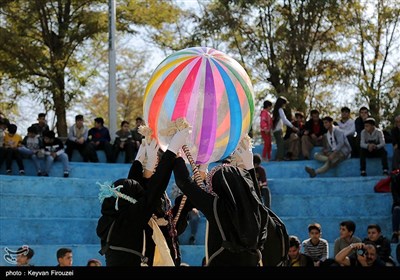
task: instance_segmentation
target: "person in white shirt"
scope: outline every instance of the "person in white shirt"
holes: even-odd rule
[[[355,150],[356,152],[355,139],[355,130],[356,132],[355,126],[355,122],[354,120],[350,118],[350,109],[347,107],[342,107],[341,110],[341,119],[338,123],[339,128],[343,131],[349,142],[351,146],[352,150],[352,157],[356,157]]]
[[[306,166],[305,169],[310,176],[312,178],[319,174],[327,172],[331,168],[335,167],[341,162],[350,157],[351,153],[351,147],[343,131],[338,127],[333,125],[333,119],[329,116],[323,117],[323,123],[327,131],[324,135],[326,141],[323,141],[324,145],[322,152],[314,154],[314,158],[325,163],[319,168],[315,170],[313,168]]]

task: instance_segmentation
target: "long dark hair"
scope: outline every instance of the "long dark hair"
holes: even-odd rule
[[[273,128],[274,130],[280,118],[279,115],[279,109],[282,108],[283,105],[288,103],[287,99],[285,97],[281,96],[279,96],[274,106],[273,113]]]

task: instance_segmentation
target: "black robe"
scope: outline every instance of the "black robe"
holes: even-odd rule
[[[219,196],[217,197],[200,188],[189,175],[185,162],[180,157],[175,162],[174,173],[175,179],[178,186],[188,197],[193,205],[205,215],[209,223],[208,242],[207,246],[209,261],[208,266],[257,266],[260,259],[260,253],[266,237],[266,230],[268,213],[258,196],[255,187],[257,183],[254,182],[249,171],[239,168],[231,166],[224,166],[212,176],[212,185],[213,191]],[[226,237],[224,242],[219,229],[217,219],[218,219]],[[215,215],[214,207],[215,207],[218,218]]]
[[[146,229],[146,235],[151,236],[150,229],[148,222],[150,218],[159,204],[160,199],[167,187],[171,176],[176,156],[173,152],[167,150],[162,157],[156,169],[155,173],[147,182],[148,187],[142,188],[143,181],[139,182],[131,179],[126,179],[128,181],[120,191],[138,200],[133,204],[123,199],[119,198],[118,206],[119,210],[115,210],[115,203],[116,199],[113,197],[105,199],[102,205],[102,217],[99,219],[96,231],[101,240],[102,248],[105,248],[106,244],[107,236],[113,222],[115,221],[110,237],[108,245],[124,248],[141,253],[143,248],[143,230]],[[107,266],[139,266],[141,263],[141,258],[137,255],[130,253],[109,248],[105,253],[106,263]],[[125,188],[126,184],[131,188]]]

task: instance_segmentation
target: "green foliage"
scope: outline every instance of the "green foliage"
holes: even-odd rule
[[[57,1],[43,0],[29,1],[14,0],[3,3],[0,11],[4,24],[0,29],[0,40],[5,43],[0,45],[0,70],[9,74],[10,78],[30,84],[26,94],[31,93],[33,98],[39,99],[46,109],[55,110],[57,118],[57,130],[60,136],[67,136],[66,111],[69,107],[73,98],[81,93],[80,88],[85,82],[85,78],[80,70],[80,62],[75,55],[78,48],[89,38],[98,33],[106,30],[106,15],[97,8],[102,1],[77,0]]]

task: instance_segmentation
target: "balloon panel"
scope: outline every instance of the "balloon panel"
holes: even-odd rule
[[[230,155],[235,149],[241,138],[248,133],[252,122],[254,111],[254,98],[252,84],[246,72],[238,62],[227,55],[214,49],[201,47],[183,49],[171,55],[162,61],[152,74],[147,86],[144,99],[144,117],[147,124],[152,128],[161,148],[165,151],[171,138],[160,134],[161,131],[167,128],[169,122],[184,116],[194,129],[188,146],[196,163],[208,163],[220,160]]]

